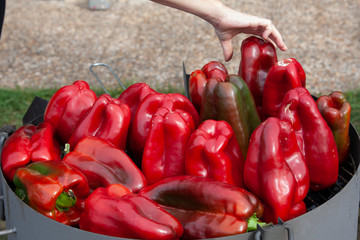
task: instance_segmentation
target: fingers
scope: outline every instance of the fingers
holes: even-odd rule
[[[231,39],[229,40],[220,40],[221,45],[222,47],[224,58],[226,62],[230,61],[233,55],[233,49]]]
[[[287,50],[287,47],[284,42],[279,31],[276,28],[271,22],[269,19],[266,25],[265,24],[265,29],[262,34],[263,39],[272,43],[277,46],[280,50],[285,51]]]

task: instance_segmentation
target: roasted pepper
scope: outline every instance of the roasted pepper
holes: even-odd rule
[[[308,172],[304,157],[298,145],[295,132],[291,124],[274,117],[270,117],[263,121],[259,126],[252,134],[248,152],[244,168],[244,181],[246,186],[249,190],[260,198],[264,205],[263,221],[277,224],[279,216],[284,221],[298,216],[306,212],[306,206],[303,201],[308,192],[310,181]]]
[[[220,237],[242,233],[247,231],[247,220],[255,214],[257,217],[261,218],[263,211],[263,205],[256,196],[242,188],[204,177],[196,176],[179,176],[168,178],[146,187],[138,193],[158,203],[163,208],[178,219],[182,224],[184,231],[182,238],[187,239],[196,239]]]
[[[56,91],[56,92],[51,98],[48,104],[44,114],[44,121],[49,123],[54,126],[55,131],[55,135],[61,144],[65,144],[70,137],[73,129],[77,123],[83,116],[92,106],[97,98],[95,92],[90,89],[88,83],[84,81],[79,80],[70,85],[65,86]]]
[[[99,187],[106,187],[111,184],[117,183],[122,184],[133,192],[137,192],[147,184],[144,176],[130,158],[124,151],[107,141],[97,137],[89,136],[91,137],[85,137],[80,140],[74,148],[75,149],[64,156],[63,162],[79,170],[87,177],[90,189],[92,191]]]
[[[158,240],[167,240],[178,239],[182,234],[182,227],[179,221],[165,211],[156,203],[143,196],[133,194],[125,187],[119,184],[113,184],[105,188],[98,188],[88,197],[85,203],[85,208],[81,216],[79,225],[81,229],[101,234],[124,238]]]
[[[238,74],[247,84],[254,98],[257,109],[260,116],[263,120],[262,108],[263,100],[263,93],[265,81],[269,71],[272,66],[278,61],[276,51],[274,46],[271,42],[266,42],[262,39],[255,36],[251,36],[242,41],[241,48],[241,57]]]
[[[319,110],[325,120],[329,126],[334,136],[337,147],[339,158],[339,164],[345,162],[348,157],[349,153],[350,140],[349,133],[350,122],[351,112],[351,106],[342,92],[334,91],[328,95],[324,95],[319,97],[316,101]]]
[[[77,225],[80,218],[80,209],[76,209],[75,205],[78,199],[85,199],[89,194],[89,188],[86,177],[79,171],[70,167],[62,161],[44,161],[32,163],[24,168],[18,168],[14,175],[15,193],[30,206],[42,214],[50,218],[68,225]]]
[[[334,137],[329,127],[318,109],[315,101],[312,97],[307,89],[302,87],[298,87],[289,91],[285,96],[280,107],[278,115],[280,119],[291,123],[296,133],[298,144],[303,154],[304,154],[310,177],[310,188],[313,190],[321,190],[329,187],[336,183],[338,177],[339,161],[337,149]]]
[[[276,64],[272,66],[269,72],[265,81],[263,93],[263,114],[264,118],[271,117],[269,116],[276,117],[280,107],[283,98],[288,91],[294,88],[301,87],[305,87],[306,83],[306,76],[304,71],[300,63],[296,59],[292,58],[288,58],[277,62]]]
[[[61,152],[59,143],[54,138],[54,130],[51,124],[44,122],[37,126],[29,124],[23,126],[18,129],[9,137],[5,143],[1,153],[1,161],[3,172],[8,181],[12,181],[17,168],[24,167],[32,162],[54,160],[60,160]]]
[[[235,185],[243,188],[243,171],[244,159],[242,155],[241,150],[231,126],[225,121],[208,120],[203,122],[192,134],[188,142],[185,158],[185,172],[187,175],[191,175],[207,177],[223,182]]]

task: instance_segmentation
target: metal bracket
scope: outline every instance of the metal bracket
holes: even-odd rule
[[[190,100],[191,100],[189,90],[189,79],[190,75],[186,73],[185,63],[183,61],[183,78],[184,82],[185,96]]]
[[[288,240],[294,240],[294,234],[293,229],[291,225],[283,222],[281,218],[278,218],[278,225],[272,227],[279,227],[284,229],[288,232],[287,233]],[[266,239],[267,229],[265,229],[259,225],[257,225],[257,230],[254,236],[254,240],[261,240]],[[282,239],[282,237],[278,237],[278,239]],[[272,231],[273,234],[276,231]],[[273,239],[275,238],[270,238]]]
[[[8,235],[12,233],[16,233],[16,228],[14,227],[10,229],[1,230],[0,232],[0,236]]]

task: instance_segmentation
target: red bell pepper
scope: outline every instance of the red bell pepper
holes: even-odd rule
[[[60,156],[61,152],[59,143],[54,138],[54,130],[51,124],[44,122],[37,126],[29,124],[30,125],[25,125],[18,129],[9,137],[5,143],[1,153],[1,162],[3,171],[6,178],[10,181],[13,179],[16,169],[20,167],[24,167],[32,162],[54,160],[60,160]]]
[[[181,110],[170,111],[165,108],[159,108],[157,112],[153,116],[151,122],[151,127],[146,142],[142,159],[142,170],[147,180],[148,184],[152,184],[158,181],[168,177],[176,176],[185,174],[185,158],[186,148],[191,134],[195,129],[193,119],[189,113]]]
[[[306,212],[306,206],[303,201],[308,192],[310,181],[308,172],[304,157],[297,143],[296,134],[290,123],[286,122],[274,117],[269,117],[252,133],[248,152],[244,168],[244,181],[247,188],[253,193],[259,197],[264,204],[264,210],[263,221],[277,223],[279,217],[284,221],[298,216]]]
[[[298,144],[303,154],[304,154],[310,177],[310,188],[313,190],[321,190],[329,187],[336,183],[338,177],[339,161],[338,154],[334,137],[329,127],[318,109],[315,101],[306,88],[300,87],[291,90],[286,94],[282,102],[279,112],[279,118],[288,122],[291,123],[296,133]]]
[[[280,61],[273,65],[270,70],[268,74],[264,85],[263,96],[263,101],[262,105],[263,109],[263,114],[264,118],[271,117],[269,116],[275,117],[277,116],[282,100],[288,91],[294,88],[301,87],[305,87],[306,81],[306,76],[304,71],[300,63],[296,59],[292,58],[288,58]]]
[[[111,184],[117,183],[122,184],[133,192],[137,192],[147,184],[144,176],[142,173],[124,151],[105,140],[97,137],[85,137],[78,142],[73,151],[65,155],[63,162],[79,170],[87,177],[90,189],[92,191],[99,187],[106,187]]]
[[[83,117],[77,124],[74,129],[68,142],[72,149],[80,139],[84,137],[89,136],[96,136],[104,139],[110,142],[121,149],[125,150],[126,146],[126,140],[129,126],[130,122],[130,110],[128,106],[117,99],[112,98],[109,94],[102,94],[96,101],[92,107]]]
[[[247,84],[254,98],[258,113],[263,120],[262,108],[263,100],[263,93],[265,81],[269,71],[272,66],[278,61],[276,51],[274,46],[271,42],[266,42],[262,39],[255,36],[251,36],[242,41],[241,48],[241,57],[238,74]]]
[[[84,230],[106,235],[114,236],[124,238],[158,240],[167,240],[178,239],[182,234],[182,227],[179,221],[162,209],[159,205],[143,196],[133,194],[123,186],[119,184],[113,184],[105,188],[98,188],[86,199],[85,208],[81,216],[79,227]]]
[[[50,218],[68,225],[77,225],[80,218],[81,209],[77,209],[75,205],[78,199],[85,199],[89,194],[89,188],[86,177],[79,171],[70,167],[62,161],[43,161],[33,163],[23,168],[18,168],[14,176],[14,183],[16,187],[15,192],[18,196],[30,206],[42,214]]]
[[[243,171],[244,159],[242,155],[240,147],[236,139],[236,137],[232,128],[226,121],[206,120],[193,132],[188,143],[185,158],[185,170],[186,174],[191,175],[207,177],[223,182],[235,185],[243,188]]]
[[[324,95],[319,97],[316,101],[318,108],[320,112],[332,131],[336,143],[339,156],[339,164],[345,162],[348,157],[349,153],[350,140],[349,133],[350,122],[351,112],[351,105],[346,99],[343,93],[338,91],[334,91],[328,95]]]
[[[49,123],[54,126],[55,131],[55,135],[61,144],[65,144],[70,137],[73,129],[79,120],[92,106],[97,98],[95,92],[90,89],[88,83],[84,81],[79,80],[70,85],[65,86],[56,91],[56,92],[51,98],[49,102],[45,111],[44,117],[44,121]]]
[[[263,211],[263,205],[255,195],[239,187],[214,180],[205,177],[193,176],[179,176],[168,178],[146,187],[138,193],[158,203],[163,208],[178,219],[182,224],[184,231],[182,238],[187,239],[195,239],[221,237],[242,233],[247,230],[247,220],[255,214],[257,217],[261,218]]]

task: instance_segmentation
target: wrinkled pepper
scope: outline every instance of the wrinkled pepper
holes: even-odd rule
[[[211,61],[203,66],[201,70],[199,69],[196,70],[191,73],[189,79],[189,91],[191,100],[197,110],[200,112],[202,99],[202,95],[207,81],[212,78],[219,78],[219,80],[224,81],[225,81],[225,79],[228,74],[228,72],[226,68],[221,62],[215,61]]]
[[[302,87],[298,87],[289,91],[285,96],[280,107],[278,115],[280,119],[291,123],[296,133],[298,145],[303,154],[304,154],[310,177],[310,188],[315,191],[324,189],[329,187],[336,183],[338,177],[339,161],[337,149],[334,137],[329,127],[318,109],[315,101],[307,89]]]
[[[15,192],[18,197],[40,213],[50,218],[65,224],[76,226],[80,219],[81,209],[76,208],[77,199],[85,199],[89,194],[89,188],[86,177],[79,171],[70,167],[62,161],[43,161],[33,163],[23,168],[18,168],[14,176]]]
[[[208,119],[223,120],[229,123],[234,131],[242,152],[245,159],[251,134],[255,128],[259,125],[261,121],[256,109],[255,103],[250,91],[245,82],[237,75],[227,75],[225,82],[220,82],[215,79],[210,79],[207,83],[204,90],[204,99],[201,107],[200,118],[202,122]]]
[[[260,117],[263,119],[262,109],[263,99],[263,93],[265,81],[267,76],[270,69],[277,61],[277,54],[274,46],[271,42],[266,42],[262,39],[255,36],[251,36],[242,41],[240,51],[241,49],[241,58],[239,67],[238,74],[247,84],[254,98],[257,109]]]
[[[265,81],[263,93],[263,101],[262,105],[263,113],[263,117],[266,118],[271,116],[276,117],[278,113],[282,100],[288,91],[294,88],[301,87],[305,87],[306,83],[306,76],[304,71],[300,63],[296,59],[292,58],[288,58],[277,62],[276,64],[272,66],[269,72]]]
[[[165,179],[146,187],[138,193],[158,203],[164,209],[177,218],[182,224],[184,231],[182,238],[187,239],[198,239],[220,237],[243,233],[247,231],[247,220],[255,214],[257,217],[261,218],[263,211],[263,205],[255,195],[239,187],[214,180],[209,178],[197,176],[188,176],[184,175]]]
[[[349,133],[350,122],[351,112],[351,106],[342,92],[338,91],[334,91],[328,95],[324,95],[319,97],[316,101],[319,110],[325,120],[329,126],[334,136],[337,147],[339,158],[339,164],[345,162],[348,157],[349,153],[350,140]]]
[[[179,221],[165,211],[156,203],[143,196],[133,194],[125,187],[119,184],[113,184],[105,188],[98,188],[88,197],[85,203],[85,208],[81,216],[79,225],[81,229],[101,234],[124,238],[158,240],[173,240],[178,239],[182,234],[182,227]]]
[[[88,83],[81,80],[79,80],[70,85],[65,86],[56,91],[56,92],[51,98],[48,104],[44,114],[44,121],[50,123],[54,127],[55,131],[55,135],[61,144],[65,144],[70,137],[74,127],[77,123],[83,116],[93,105],[97,98],[95,92],[90,89]]]
[[[102,94],[95,102],[91,108],[76,125],[74,129],[68,142],[72,148],[79,141],[84,137],[90,136],[94,136],[102,138],[110,142],[121,149],[125,150],[126,146],[126,140],[128,132],[128,128],[130,123],[130,110],[128,106],[117,99],[113,98],[107,94]]]
[[[144,176],[130,158],[124,151],[107,141],[97,137],[90,136],[81,139],[74,148],[74,150],[65,155],[63,159],[63,162],[81,171],[87,178],[91,192],[100,187],[106,187],[111,184],[118,183],[124,185],[133,192],[137,192],[147,184]]]
[[[144,149],[142,160],[142,170],[147,180],[148,184],[152,184],[165,178],[174,176],[183,175],[185,174],[185,159],[186,147],[192,132],[195,130],[193,119],[189,113],[181,110],[170,111],[165,108],[159,108],[157,112],[152,116],[151,125]]]
[[[298,145],[295,132],[291,124],[274,117],[270,117],[263,121],[259,126],[252,134],[248,152],[244,168],[244,181],[247,188],[253,193],[258,196],[264,205],[263,221],[267,222],[271,222],[277,225],[279,216],[284,221],[306,213],[306,206],[303,201],[308,192],[310,183],[309,174],[304,157]]]
[[[2,150],[1,157],[1,162],[4,175],[8,181],[12,181],[17,168],[24,167],[32,162],[54,160],[60,160],[61,152],[59,143],[54,138],[54,130],[51,124],[44,122],[36,126],[31,124],[25,125],[16,130],[6,141]]]
[[[187,175],[190,175],[207,177],[226,183],[235,185],[243,188],[243,171],[244,159],[242,155],[240,147],[237,141],[232,127],[226,121],[218,121],[209,119],[200,124],[200,125],[192,134],[188,142],[185,158],[185,171]]]

